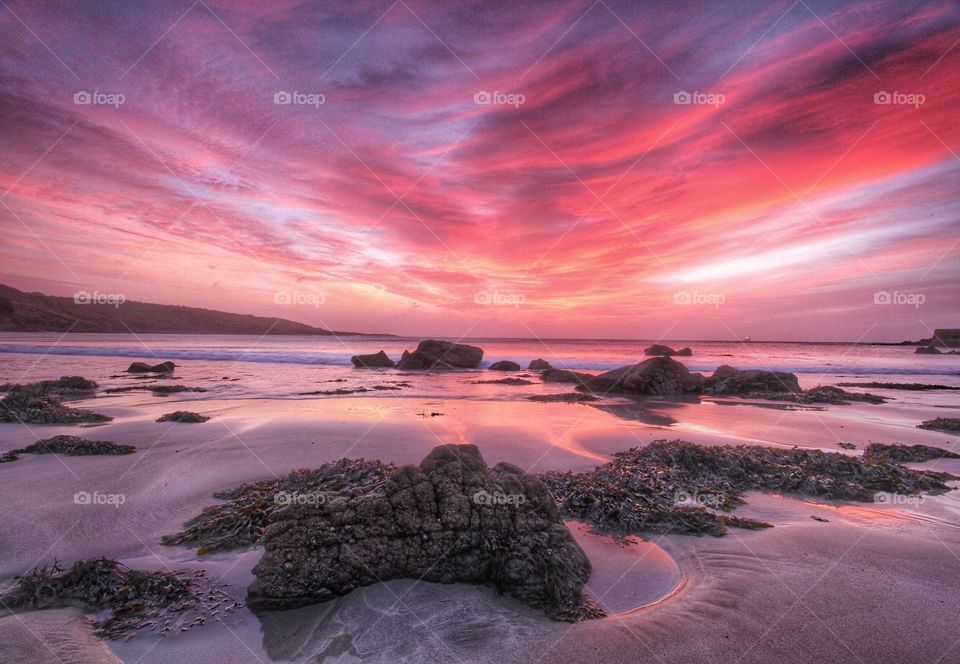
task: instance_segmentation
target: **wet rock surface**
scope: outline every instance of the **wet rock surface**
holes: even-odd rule
[[[689,347],[685,347],[679,350],[675,350],[668,346],[659,344],[655,344],[645,349],[644,354],[647,356],[684,356],[688,357],[693,355],[692,351]]]
[[[760,370],[739,370],[727,365],[722,365],[708,378],[704,382],[704,393],[720,396],[747,396],[761,394],[773,394],[798,393],[802,391],[796,375],[788,372],[779,372]]]
[[[129,373],[172,373],[175,369],[176,365],[171,361],[167,361],[155,365],[151,365],[143,362],[135,362],[130,365],[126,371]]]
[[[543,371],[540,375],[541,381],[551,383],[567,383],[581,385],[595,377],[591,374],[572,371],[564,369],[551,368]]]
[[[528,365],[527,369],[534,371],[542,371],[553,368],[551,364],[547,361],[541,358],[537,358],[539,359],[532,360]]]
[[[365,354],[355,355],[351,357],[351,361],[354,366],[358,368],[394,368],[396,364],[385,352],[383,349],[374,354]]]
[[[582,589],[590,575],[590,563],[565,526],[551,496],[542,482],[507,463],[488,468],[474,445],[445,445],[436,448],[417,466],[405,466],[390,473],[382,483],[373,487],[349,487],[327,494],[321,503],[291,506],[273,513],[264,537],[265,555],[253,570],[257,578],[249,591],[248,602],[254,609],[284,609],[329,600],[362,586],[396,578],[412,578],[441,583],[461,582],[490,585],[563,621],[602,616],[602,611],[583,598]]]
[[[501,360],[490,365],[489,369],[496,371],[519,371],[523,369],[518,363],[507,360]]]
[[[690,372],[683,364],[668,357],[655,357],[638,364],[619,368],[593,377],[578,388],[597,393],[623,393],[645,395],[678,395],[699,393],[702,389],[704,379],[702,375]]]
[[[420,342],[414,352],[404,351],[400,360],[397,364],[397,369],[406,370],[440,369],[461,368],[475,368],[479,366],[483,356],[483,350],[478,347],[439,340],[426,340]]]

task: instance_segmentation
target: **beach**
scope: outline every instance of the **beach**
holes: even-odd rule
[[[0,381],[30,382],[79,374],[100,384],[96,396],[68,402],[114,418],[99,426],[0,424],[0,454],[54,435],[69,434],[136,446],[136,453],[114,456],[27,455],[0,467],[4,527],[0,536],[0,580],[5,585],[39,563],[66,562],[104,556],[139,570],[203,570],[229,594],[242,602],[263,550],[257,547],[198,555],[192,547],[160,544],[204,508],[219,503],[213,493],[347,457],[415,465],[437,445],[473,443],[489,466],[505,461],[529,473],[589,471],[621,451],[675,438],[707,446],[743,444],[861,454],[867,443],[920,444],[957,451],[957,435],[916,428],[923,420],[959,415],[958,392],[847,388],[888,397],[887,403],[805,404],[726,396],[605,396],[592,403],[542,403],[529,396],[571,393],[571,385],[541,382],[536,371],[518,371],[530,384],[488,383],[507,375],[487,368],[492,361],[543,358],[557,366],[598,373],[624,358],[601,358],[602,341],[577,357],[568,344],[551,357],[548,344],[487,345],[483,367],[473,370],[419,372],[359,369],[339,363],[342,355],[388,344],[410,348],[415,341],[375,339],[311,350],[330,363],[305,363],[306,341],[281,340],[279,348],[250,339],[146,339],[147,349],[100,335],[53,344],[51,337],[3,335]],[[566,624],[486,586],[397,579],[355,590],[335,600],[295,609],[254,614],[246,607],[181,634],[160,637],[145,630],[128,641],[96,641],[78,608],[21,612],[0,618],[0,661],[77,662],[462,661],[959,662],[960,649],[955,621],[960,603],[960,494],[890,496],[868,503],[751,491],[734,514],[774,525],[761,530],[731,529],[722,537],[654,533],[625,542],[591,533],[581,522],[566,522],[594,569],[584,592],[607,612],[606,618]],[[843,382],[918,382],[960,387],[960,359],[909,357],[914,349],[897,347],[831,348],[802,347],[732,344],[723,348],[680,359],[693,369],[711,372],[719,363],[795,371],[803,389]],[[175,360],[174,378],[139,377],[123,371],[132,360]],[[162,414],[183,409],[211,417],[201,424],[155,422]],[[960,459],[935,459],[907,466],[960,475]],[[181,384],[207,390],[157,395],[149,390],[157,384]],[[108,498],[76,502],[83,493]]]

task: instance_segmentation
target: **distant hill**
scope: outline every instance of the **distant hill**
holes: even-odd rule
[[[200,308],[126,301],[118,306],[107,303],[77,303],[73,297],[48,296],[38,293],[28,293],[0,284],[0,332],[57,332],[98,333],[164,333],[290,335],[354,335],[359,333],[332,331],[285,319],[224,312]]]

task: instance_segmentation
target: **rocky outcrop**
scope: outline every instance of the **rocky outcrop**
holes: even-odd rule
[[[595,377],[593,375],[564,369],[551,368],[543,371],[540,375],[541,381],[549,383],[568,383],[580,385]]]
[[[489,369],[496,371],[520,371],[522,368],[518,363],[506,360],[502,360],[494,363],[490,365]]]
[[[255,610],[287,609],[332,599],[363,586],[395,578],[410,578],[439,583],[457,582],[489,585],[545,612],[555,619],[574,620],[602,616],[602,611],[583,598],[582,590],[591,573],[590,563],[563,523],[554,502],[542,481],[507,463],[488,468],[475,445],[443,445],[433,449],[420,465],[398,468],[376,487],[349,487],[322,494],[323,500],[299,503],[274,511],[264,536],[265,555],[254,569],[256,579],[249,589],[248,605]]]
[[[483,350],[478,347],[439,340],[426,340],[420,342],[416,350],[412,352],[404,351],[400,360],[397,364],[397,369],[408,370],[466,368],[476,368],[481,362],[483,355]]]
[[[788,372],[778,372],[762,370],[739,370],[727,365],[721,365],[704,383],[704,393],[720,396],[749,396],[753,394],[769,394],[800,393],[801,389],[796,375]]]
[[[942,352],[937,348],[933,346],[928,346],[924,347],[920,347],[915,350],[915,354],[942,354]]]
[[[647,356],[692,356],[692,351],[689,347],[685,347],[680,350],[675,350],[668,346],[659,344],[655,344],[645,349],[644,354]]]
[[[681,363],[668,357],[655,357],[638,364],[623,367],[593,377],[582,386],[577,388],[597,393],[623,393],[649,395],[674,395],[699,393],[703,386],[703,376],[697,373],[692,373]]]
[[[171,360],[154,365],[150,365],[143,362],[135,362],[130,365],[126,371],[129,373],[172,373],[176,366]]]
[[[397,365],[387,355],[383,349],[374,354],[367,354],[355,355],[351,357],[351,361],[354,366],[360,368],[392,368]]]
[[[547,370],[552,368],[551,364],[545,360],[538,358],[530,362],[528,366],[528,370],[537,371],[542,371]]]

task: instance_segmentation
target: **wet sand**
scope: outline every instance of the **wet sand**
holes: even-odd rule
[[[808,499],[752,494],[736,514],[774,522],[775,528],[757,532],[732,529],[726,538],[667,536],[625,547],[570,525],[596,570],[587,589],[611,614],[608,618],[572,625],[550,622],[541,613],[487,588],[397,580],[359,590],[335,602],[257,617],[244,609],[228,619],[162,640],[146,632],[127,642],[96,643],[76,611],[29,613],[0,619],[0,661],[17,661],[18,654],[41,661],[111,661],[109,651],[126,662],[395,661],[405,657],[415,661],[908,662],[960,662],[956,616],[960,610],[960,500],[950,493],[905,504],[818,503]],[[505,460],[529,471],[588,470],[616,452],[660,438],[680,438],[704,444],[756,443],[838,450],[842,441],[921,443],[957,449],[957,437],[914,428],[921,419],[949,414],[950,404],[908,399],[879,406],[866,404],[787,410],[749,405],[741,400],[613,400],[609,403],[665,414],[674,424],[657,425],[583,404],[544,404],[520,400],[446,399],[389,396],[282,399],[217,398],[203,393],[160,397],[130,392],[75,403],[117,418],[99,427],[0,425],[0,452],[63,432],[138,446],[135,455],[112,457],[27,456],[1,467],[4,529],[0,533],[0,586],[40,561],[71,561],[103,555],[140,569],[203,569],[242,599],[261,550],[198,557],[191,549],[160,546],[159,539],[215,501],[212,492],[347,456],[415,464],[438,443],[477,443],[489,465]],[[205,424],[158,424],[158,415],[183,408],[214,416]],[[77,491],[124,495],[120,507],[74,504]],[[960,460],[938,460],[921,465],[960,475]]]

